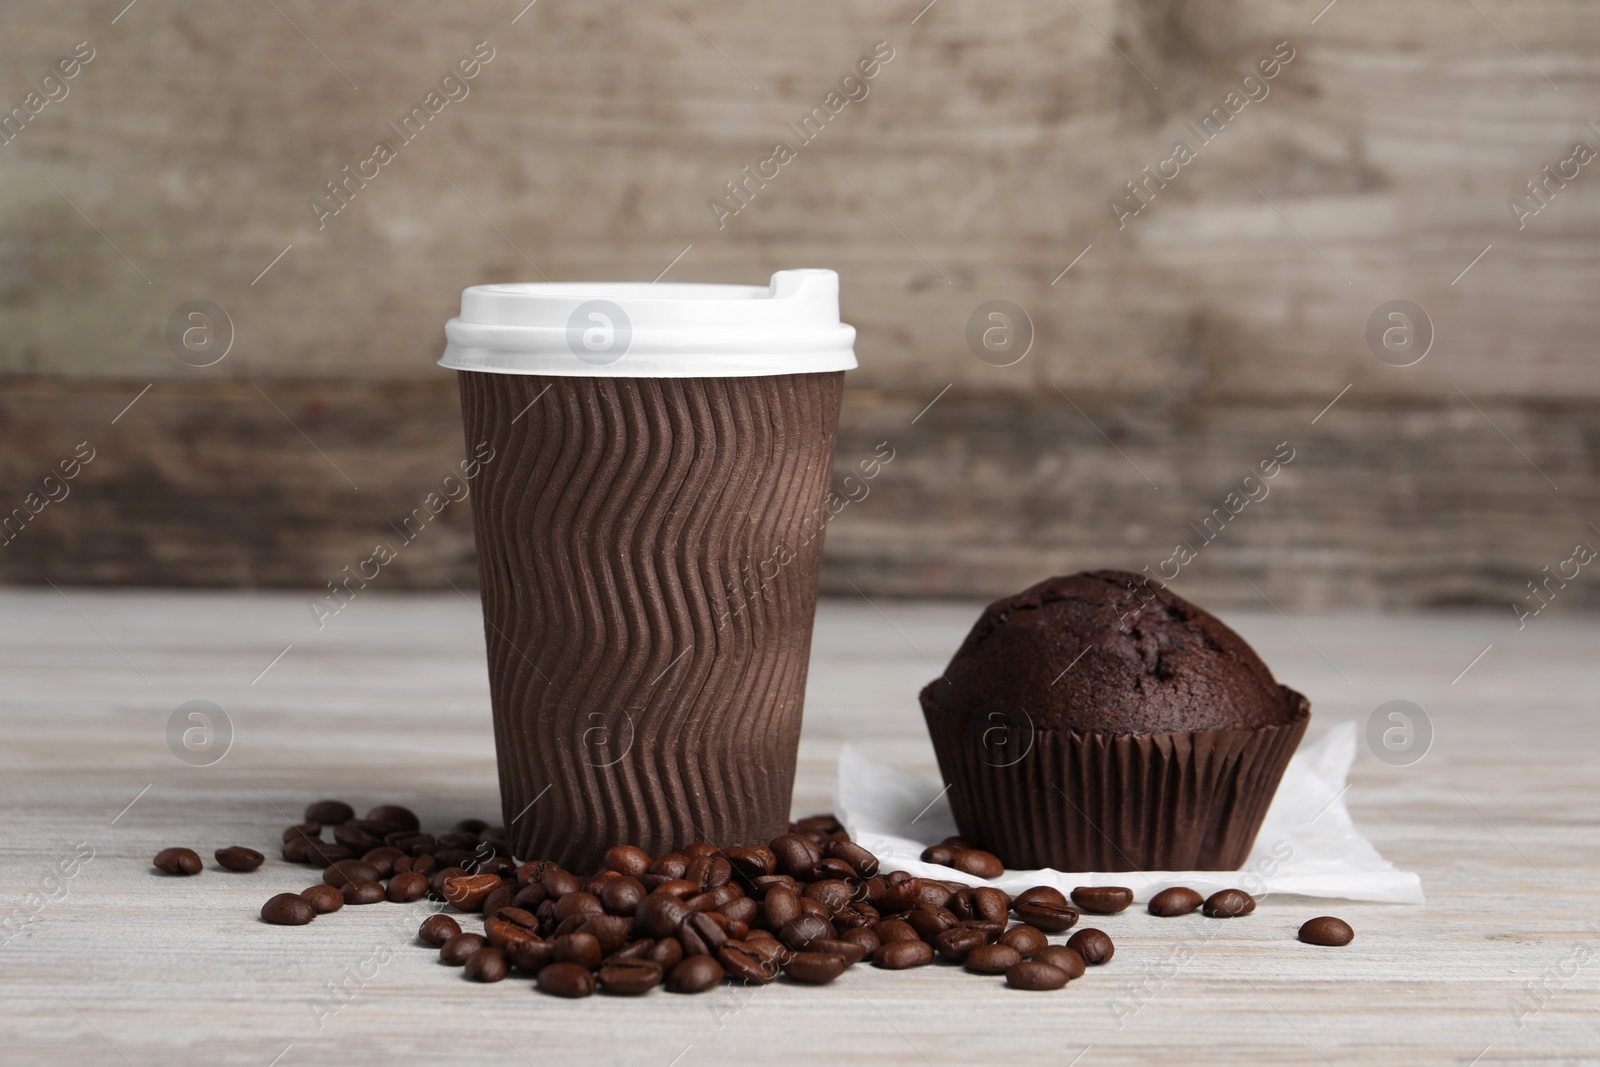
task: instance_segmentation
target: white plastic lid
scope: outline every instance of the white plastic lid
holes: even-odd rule
[[[856,330],[839,320],[838,275],[830,269],[777,271],[767,287],[712,284],[592,283],[524,283],[474,286],[463,290],[461,314],[446,323],[447,347],[438,365],[458,370],[563,376],[674,377],[755,376],[847,370],[857,367],[853,346]]]

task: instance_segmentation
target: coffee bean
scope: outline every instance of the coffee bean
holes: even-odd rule
[[[661,965],[647,959],[626,959],[613,959],[602,964],[598,973],[598,981],[600,988],[610,993],[621,995],[640,995],[660,984],[664,976]]]
[[[716,954],[721,945],[730,938],[717,919],[727,920],[717,913],[708,912],[693,914],[686,920],[684,926],[692,930],[708,948],[710,954]]]
[[[973,973],[997,975],[1005,973],[1022,960],[1021,954],[1013,947],[1001,944],[985,944],[977,947],[967,954],[964,961],[965,968]]]
[[[778,932],[781,940],[796,950],[806,950],[811,942],[820,939],[831,939],[836,937],[837,932],[828,922],[813,915],[802,915],[784,924]]]
[[[858,878],[867,879],[877,875],[879,868],[879,861],[871,852],[853,842],[841,840],[830,840],[824,849],[825,857],[843,861],[849,865]]]
[[[463,966],[472,955],[485,946],[485,939],[477,934],[469,933],[461,933],[450,938],[441,945],[439,957],[442,962],[451,966]]]
[[[842,956],[847,966],[861,962],[868,954],[866,947],[856,942],[839,939],[823,939],[813,940],[808,946],[807,951]]]
[[[301,897],[292,893],[280,893],[270,898],[261,908],[261,918],[268,923],[278,925],[304,925],[312,921],[317,913],[311,904]]]
[[[599,965],[604,955],[598,939],[590,933],[575,932],[562,935],[554,939],[553,961],[575,963],[591,969]]]
[[[877,924],[872,928],[874,932],[884,944],[895,941],[908,940],[921,940],[920,934],[905,921],[897,919],[887,919]]]
[[[379,878],[389,878],[395,871],[395,861],[408,858],[407,853],[400,848],[390,845],[385,845],[374,849],[362,855],[361,861],[370,865],[377,869]]]
[[[932,963],[936,955],[933,946],[919,939],[894,941],[883,944],[875,955],[873,962],[875,966],[886,969],[907,969]]]
[[[651,857],[644,850],[632,845],[618,845],[607,850],[604,859],[606,869],[616,871],[623,875],[636,879],[650,869]]]
[[[450,904],[463,911],[475,911],[480,909],[489,895],[503,884],[501,877],[494,874],[478,874],[454,877],[446,880],[443,885],[443,895]],[[597,900],[594,906],[599,907]]]
[[[1032,958],[1049,945],[1048,940],[1043,932],[1034,926],[1024,924],[1013,927],[999,935],[998,943],[1012,947],[1025,959]]]
[[[989,935],[975,926],[953,926],[933,939],[933,946],[941,956],[955,963],[963,963],[973,950],[989,943]]]
[[[1079,918],[1079,912],[1067,903],[1063,894],[1050,887],[1036,887],[1019,896],[1013,903],[1013,910],[1021,920],[1048,933],[1063,932],[1076,924]]]
[[[228,870],[244,872],[252,871],[261,866],[265,858],[263,854],[255,850],[240,846],[233,846],[216,850],[214,854],[218,864]]]
[[[1082,910],[1099,914],[1114,914],[1123,911],[1133,902],[1133,890],[1124,887],[1098,886],[1096,887],[1076,887],[1071,894],[1071,901]]]
[[[500,908],[510,906],[513,901],[517,890],[514,884],[503,880],[501,885],[489,894],[483,902],[482,909],[485,914],[491,914]]]
[[[716,955],[728,975],[747,984],[763,985],[772,982],[777,976],[777,966],[774,959],[765,954],[757,952],[741,941],[727,940],[718,949]]]
[[[878,950],[878,946],[883,944],[873,929],[868,926],[857,926],[853,929],[848,929],[837,938],[842,941],[860,948],[862,957],[868,957]]]
[[[1063,945],[1050,945],[1043,949],[1033,957],[1036,961],[1046,963],[1066,973],[1069,980],[1079,978],[1085,973],[1086,965],[1082,956],[1073,948]]]
[[[451,832],[471,834],[475,836],[487,829],[489,824],[484,820],[476,818],[465,818],[452,825]]]
[[[428,945],[441,946],[453,937],[459,935],[462,931],[455,919],[442,913],[429,915],[420,925],[418,933],[419,939]]]
[[[676,937],[666,937],[658,940],[649,952],[649,958],[662,966],[664,971],[670,970],[685,958],[681,943]]]
[[[323,914],[339,910],[344,906],[344,899],[339,890],[325,884],[318,884],[301,891],[300,896],[309,903],[318,914]]]
[[[631,959],[649,959],[651,951],[656,943],[652,938],[640,938],[627,943],[623,948],[612,953],[604,959],[601,963]]]
[[[173,875],[193,875],[202,872],[203,865],[199,855],[191,849],[180,847],[169,847],[158,852],[153,860],[153,865],[165,873]]]
[[[1300,941],[1310,944],[1324,946],[1342,946],[1350,943],[1354,936],[1353,928],[1343,920],[1332,916],[1319,916],[1307,921],[1300,927],[1298,935]]]
[[[542,881],[547,892],[550,897],[556,899],[582,890],[582,883],[577,876],[558,868],[552,868],[545,871]]]
[[[973,876],[989,879],[997,878],[1004,874],[1005,868],[1003,862],[995,855],[986,851],[974,849],[957,852],[951,865],[956,869]]]
[[[922,904],[932,907],[945,907],[960,886],[954,883],[948,883],[933,879],[918,879],[918,887],[917,898],[913,905]]]
[[[339,860],[325,868],[323,878],[325,883],[339,889],[351,881],[378,881],[379,873],[376,867],[359,860]]]
[[[660,876],[663,880],[680,879],[684,877],[690,858],[682,853],[673,852],[664,854],[653,861],[647,873],[656,876]]]
[[[1239,889],[1225,889],[1213,894],[1203,904],[1203,912],[1206,916],[1214,918],[1228,918],[1246,915],[1254,911],[1256,902],[1249,894]]]
[[[395,903],[409,903],[420,899],[427,894],[429,880],[423,875],[412,872],[401,872],[393,876],[388,883],[386,894],[388,900]]]
[[[770,849],[761,846],[734,847],[726,850],[723,854],[738,873],[749,879],[771,874],[776,868],[776,858]]]
[[[324,800],[310,804],[305,810],[304,817],[307,822],[313,822],[325,825],[336,825],[341,824],[355,817],[354,809],[349,805],[339,800]]]
[[[687,956],[669,970],[665,982],[667,991],[681,993],[699,993],[710,989],[722,981],[725,973],[721,963],[707,955]]]
[[[417,815],[409,809],[399,805],[379,805],[368,812],[365,817],[367,822],[387,824],[395,829],[417,831],[420,827],[420,821]]]
[[[794,832],[808,835],[813,834],[826,838],[843,832],[843,826],[838,821],[835,815],[828,813],[803,818],[794,824]]]
[[[958,835],[954,835],[943,839],[940,843],[958,851],[967,851],[976,849],[978,846],[970,840]]]
[[[993,887],[977,887],[972,892],[972,905],[973,917],[987,921],[1005,923],[1011,906],[1011,898],[1003,891]]]
[[[1045,991],[1061,989],[1068,983],[1068,975],[1047,963],[1034,960],[1018,962],[1006,972],[1006,985],[1019,989],[1033,991]]]
[[[740,922],[748,925],[755,921],[759,913],[760,906],[753,899],[746,897],[739,897],[722,906],[721,910],[731,921]]]
[[[558,920],[564,920],[576,915],[602,914],[605,910],[599,898],[590,893],[581,891],[564,895],[555,903],[554,914]]]
[[[844,957],[832,953],[809,951],[796,953],[784,966],[784,973],[793,980],[808,984],[824,984],[834,981],[844,972],[847,962]]]
[[[346,883],[339,889],[347,905],[366,905],[379,903],[385,900],[386,892],[383,884],[375,880],[359,880]]]
[[[690,899],[699,896],[708,896],[697,882],[686,879],[671,879],[657,885],[650,891],[657,893],[673,896],[687,903]]]
[[[812,873],[812,879],[840,879],[854,883],[856,879],[856,873],[849,863],[843,860],[829,857],[825,857],[819,860]]]
[[[886,888],[882,900],[878,905],[882,911],[892,913],[908,910],[920,901],[921,879],[909,877],[897,883],[891,881]]]
[[[943,866],[952,866],[957,851],[945,845],[933,845],[924,849],[919,858],[923,862]]]
[[[485,918],[484,926],[485,936],[491,946],[503,948],[512,941],[538,939],[536,919],[534,927],[525,926],[501,917],[497,914]],[[506,908],[500,911],[516,912],[520,909]]]
[[[465,876],[467,872],[460,867],[444,866],[433,872],[430,876],[430,891],[438,899],[443,899],[443,888],[446,881],[453,878]]]
[[[825,879],[809,883],[803,893],[803,897],[815,900],[824,906],[830,914],[838,911],[851,902],[852,888],[848,882],[838,879]]]
[[[634,917],[635,929],[643,934],[658,938],[674,935],[680,925],[691,913],[689,907],[679,898],[667,893],[651,892],[637,905]]]
[[[430,854],[415,856],[403,856],[395,860],[393,866],[393,873],[412,872],[426,876],[430,876],[437,868],[437,860]]]
[[[822,849],[810,838],[797,834],[785,834],[773,840],[769,846],[776,859],[776,871],[798,879],[809,878],[813,870],[822,857]]]
[[[505,955],[500,948],[486,946],[473,953],[466,961],[464,966],[465,976],[469,979],[484,982],[498,982],[506,977],[509,969]]]
[[[537,974],[536,983],[540,991],[566,998],[577,998],[590,996],[596,989],[596,979],[588,968],[569,962],[553,962],[542,968]]]
[[[334,838],[337,843],[357,854],[361,854],[386,844],[380,836],[371,832],[358,820],[352,820],[334,826]]]
[[[536,975],[553,961],[554,947],[552,942],[532,937],[525,940],[512,940],[501,946],[508,962],[519,970],[532,975]]]
[[[282,841],[286,843],[293,838],[319,838],[321,831],[321,824],[317,822],[306,822],[301,824],[293,825],[285,828],[282,833]]]
[[[1171,887],[1153,895],[1148,904],[1148,910],[1151,915],[1162,917],[1173,917],[1188,914],[1201,906],[1204,900],[1199,893],[1189,887]]]
[[[1075,933],[1068,941],[1067,946],[1077,952],[1088,965],[1097,965],[1107,963],[1114,956],[1114,945],[1110,937],[1102,931],[1094,928],[1084,928]]]
[[[645,886],[634,876],[620,876],[607,882],[599,894],[599,898],[605,910],[614,915],[629,917],[634,915],[638,905],[646,895]]]
[[[932,907],[920,904],[905,915],[905,922],[913,928],[923,940],[931,942],[937,935],[955,926],[959,921],[951,911],[942,907]]]
[[[831,922],[832,914],[824,904],[816,899],[802,896],[800,900],[801,915],[813,917],[824,921]]]

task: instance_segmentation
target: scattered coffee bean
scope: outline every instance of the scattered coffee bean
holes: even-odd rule
[[[1005,873],[1004,865],[998,857],[987,851],[973,849],[957,852],[951,865],[956,869],[973,876],[988,879],[998,878]]]
[[[974,949],[965,957],[964,965],[967,970],[976,973],[993,975],[1006,973],[1023,959],[1015,948],[1001,944],[985,944]]]
[[[808,984],[825,984],[836,980],[843,972],[848,964],[844,957],[833,953],[809,951],[796,953],[784,966],[784,973],[795,981]]]
[[[1012,909],[1022,921],[1048,933],[1063,932],[1076,924],[1080,913],[1068,903],[1066,896],[1052,886],[1038,886],[1027,890],[1014,899]]]
[[[1102,931],[1094,928],[1084,928],[1075,933],[1068,941],[1067,946],[1075,951],[1088,965],[1097,965],[1107,963],[1114,955],[1114,945],[1110,937]]]
[[[674,935],[681,924],[690,915],[690,909],[680,898],[657,891],[647,895],[637,906],[634,917],[635,927],[645,935],[660,938]]]
[[[725,973],[721,963],[707,955],[687,956],[669,970],[665,982],[667,991],[681,993],[699,993],[710,989],[722,981]]]
[[[957,851],[946,845],[933,845],[927,847],[920,855],[921,862],[942,866],[951,866]]]
[[[680,941],[675,937],[666,937],[656,941],[655,945],[650,949],[649,958],[653,961],[661,965],[664,971],[669,971],[685,958],[685,954]]]
[[[408,903],[421,899],[428,891],[428,879],[423,875],[412,872],[401,872],[394,875],[389,881],[386,892],[387,900],[396,903]]]
[[[339,800],[323,800],[309,805],[305,810],[304,817],[307,823],[317,823],[325,826],[338,825],[355,818],[354,808]]]
[[[442,893],[448,902],[463,912],[480,910],[489,895],[503,884],[500,876],[493,874],[469,874],[446,879],[443,884]],[[599,907],[597,900],[594,906]]]
[[[370,810],[365,817],[367,822],[385,824],[394,829],[415,832],[420,828],[420,821],[417,815],[409,809],[399,805],[380,805]]]
[[[1007,985],[1019,989],[1033,991],[1045,991],[1061,989],[1068,983],[1068,975],[1047,963],[1032,960],[1018,962],[1006,972]]]
[[[935,951],[932,945],[919,939],[893,941],[883,944],[876,954],[873,961],[875,966],[886,969],[907,969],[932,963],[935,957]]]
[[[498,982],[507,976],[509,969],[504,952],[498,948],[486,946],[477,950],[466,961],[464,967],[465,976],[469,979],[484,982]]]
[[[985,930],[969,926],[957,926],[939,933],[934,939],[934,947],[940,955],[953,962],[964,962],[972,951],[991,942]]]
[[[484,938],[474,933],[461,933],[450,938],[441,945],[439,956],[441,962],[451,966],[463,966],[472,955],[485,946]]]
[[[562,935],[554,939],[553,961],[574,963],[590,969],[598,966],[604,955],[598,940],[593,934],[575,932]]]
[[[295,893],[281,893],[272,897],[262,906],[260,914],[264,921],[271,924],[296,926],[310,923],[315,917],[316,911],[311,904]]]
[[[299,896],[310,904],[319,915],[336,911],[343,907],[345,902],[341,892],[333,887],[325,884],[318,884],[301,891]]]
[[[663,978],[663,969],[659,964],[647,959],[613,959],[603,962],[598,973],[599,987],[607,992],[620,995],[640,995],[660,984]]]
[[[537,974],[536,983],[540,991],[566,998],[580,998],[592,995],[596,987],[596,980],[589,968],[572,962],[553,962],[542,968]]]
[[[770,955],[756,951],[742,941],[726,940],[717,950],[716,955],[728,976],[735,980],[754,985],[763,985],[775,980],[777,973],[777,963]]]
[[[395,862],[406,857],[406,853],[395,847],[386,845],[369,851],[361,857],[361,861],[375,868],[381,880],[389,877],[396,871]]]
[[[638,847],[629,845],[619,845],[608,850],[605,855],[604,864],[607,869],[635,879],[649,871],[652,861],[648,853]]]
[[[1095,887],[1076,887],[1071,894],[1071,901],[1082,910],[1099,914],[1116,914],[1128,908],[1134,898],[1132,890],[1124,887],[1104,886]]]
[[[339,889],[347,905],[366,905],[379,903],[385,900],[386,894],[385,887],[377,880],[359,880],[346,883]]]
[[[438,912],[423,920],[419,927],[418,936],[424,943],[435,946],[443,946],[447,941],[463,932],[454,918]]]
[[[325,883],[336,888],[341,888],[351,881],[376,881],[380,876],[376,867],[359,860],[348,859],[338,861],[327,866],[324,870],[323,879]]]
[[[1199,893],[1189,887],[1171,887],[1154,895],[1148,903],[1148,910],[1151,915],[1162,917],[1173,917],[1188,914],[1201,906],[1204,900]]]
[[[802,915],[784,924],[779,933],[780,939],[792,948],[799,950],[806,950],[813,940],[835,938],[837,931],[825,920],[813,915]]]
[[[843,840],[831,840],[824,848],[825,857],[841,860],[848,864],[857,877],[865,879],[875,876],[879,869],[879,861],[872,853],[854,842]]]
[[[993,887],[979,887],[973,890],[972,899],[973,917],[992,922],[1005,923],[1011,905],[1011,899],[1005,892]]]
[[[797,834],[786,834],[772,841],[769,846],[776,859],[776,868],[778,872],[798,879],[809,878],[813,870],[822,857],[820,846],[808,838]]]
[[[867,927],[859,927],[843,931],[840,935],[840,941],[858,946],[861,950],[864,958],[873,955],[882,944],[879,936],[874,929]]]
[[[203,865],[199,855],[191,849],[180,847],[169,847],[158,852],[152,861],[154,866],[165,873],[175,875],[193,875],[202,872]]]
[[[1034,956],[1035,960],[1048,964],[1067,974],[1069,980],[1079,978],[1085,973],[1086,967],[1085,961],[1076,949],[1062,945],[1052,945],[1046,947]]]
[[[1032,958],[1048,946],[1048,940],[1043,932],[1034,926],[1024,924],[1013,927],[999,936],[998,943],[1009,946],[1017,951],[1023,959]]]
[[[1254,911],[1256,903],[1252,896],[1240,889],[1224,889],[1210,896],[1204,903],[1203,912],[1206,916],[1214,918],[1228,918],[1246,915]]]
[[[1299,929],[1298,937],[1300,941],[1313,945],[1337,947],[1349,944],[1354,938],[1353,928],[1343,920],[1332,916],[1319,916],[1306,921]]]
[[[525,940],[512,940],[501,946],[509,963],[518,969],[531,975],[536,975],[545,967],[553,962],[554,946],[552,942],[533,937]]]
[[[261,866],[265,858],[263,854],[255,850],[240,846],[231,846],[214,851],[214,855],[218,864],[228,870],[244,872],[252,871]]]

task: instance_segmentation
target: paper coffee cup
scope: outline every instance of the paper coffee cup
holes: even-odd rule
[[[484,456],[472,496],[504,822],[520,858],[549,858],[587,874],[611,845],[632,842],[657,855],[693,841],[764,842],[785,831],[789,815],[843,372],[856,366],[853,328],[839,321],[837,274],[823,269],[777,272],[768,286],[582,283],[490,285],[466,289],[440,365],[457,370],[468,456]]]

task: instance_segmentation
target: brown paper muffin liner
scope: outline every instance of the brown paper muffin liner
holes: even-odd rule
[[[1148,870],[1236,870],[1244,864],[1285,768],[1305,732],[1310,716],[1308,699],[1286,687],[1280,687],[1294,714],[1287,723],[1258,728],[1141,735],[1101,734],[1035,727],[1024,711],[975,718],[938,707],[931,698],[931,685],[920,694],[923,710],[961,835],[1000,857],[1008,868],[1093,872]]]

